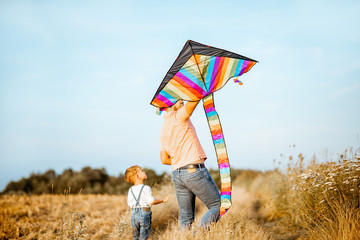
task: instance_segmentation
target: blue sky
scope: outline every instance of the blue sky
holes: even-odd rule
[[[29,176],[33,172],[42,172],[50,168],[60,173],[67,168],[78,170],[85,166],[104,167],[110,175],[118,175],[131,165],[138,164],[162,172],[171,168],[161,165],[159,158],[159,134],[163,119],[155,114],[155,108],[149,104],[160,83],[185,43],[189,39],[238,53],[259,61],[250,72],[241,77],[242,87],[230,81],[221,91],[215,93],[215,102],[222,124],[232,168],[273,169],[273,159],[281,160],[280,154],[288,155],[302,153],[307,159],[325,152],[333,156],[350,146],[359,148],[360,118],[360,36],[359,23],[360,1],[225,1],[107,1],[0,1],[0,191],[10,181]],[[199,107],[191,117],[208,158],[207,167],[217,168],[215,155],[203,108]]]

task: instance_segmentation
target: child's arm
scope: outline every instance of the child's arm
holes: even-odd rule
[[[157,205],[158,204],[167,202],[169,200],[170,196],[166,196],[165,198],[160,200],[156,199],[150,204],[152,205]]]

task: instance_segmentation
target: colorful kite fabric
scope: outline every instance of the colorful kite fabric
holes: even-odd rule
[[[212,93],[203,98],[204,107],[208,122],[212,137],[218,161],[218,164],[220,172],[221,186],[221,198],[220,217],[230,208],[231,204],[231,188],[230,167],[226,148],[223,134],[219,117],[215,109],[213,98],[213,94]]]
[[[234,78],[234,81],[242,85],[242,82],[238,80],[238,77],[247,72],[257,63],[257,61],[225,50],[208,46],[189,40],[185,45],[160,85],[150,105],[157,107],[160,112],[164,109],[171,106],[181,99],[188,101],[196,101],[203,99],[204,106],[215,149],[217,156],[221,182],[221,202],[220,217],[231,207],[231,188],[230,167],[219,117],[215,109],[213,99],[213,93],[221,88],[227,83],[229,79]]]

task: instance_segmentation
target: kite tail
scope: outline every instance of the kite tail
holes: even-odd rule
[[[219,117],[215,109],[213,98],[213,94],[210,94],[203,98],[203,103],[212,137],[217,157],[220,172],[221,186],[221,198],[220,217],[227,212],[231,205],[231,186],[230,167],[226,147]]]

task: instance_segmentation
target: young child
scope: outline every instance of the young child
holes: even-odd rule
[[[152,196],[152,192],[150,187],[143,184],[143,181],[147,179],[146,173],[142,169],[140,166],[136,165],[127,169],[125,173],[125,180],[130,183],[135,184],[129,190],[128,195],[127,202],[131,209],[131,224],[133,232],[133,239],[147,239],[150,233],[152,216],[151,206],[154,205],[167,202],[170,196],[167,196],[161,200],[156,199]]]

